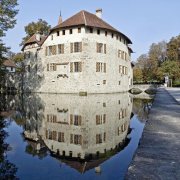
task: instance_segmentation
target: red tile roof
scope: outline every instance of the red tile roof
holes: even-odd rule
[[[5,60],[3,63],[4,66],[7,67],[14,67],[15,68],[16,67],[15,63],[11,60]]]
[[[51,32],[57,29],[65,28],[69,27],[78,26],[83,26],[100,28],[105,30],[109,30],[113,32],[115,32],[122,35],[123,36],[127,39],[128,43],[132,43],[130,39],[127,36],[120,32],[116,29],[104,21],[100,18],[99,19],[96,15],[83,10],[76,14],[71,17],[60,24],[51,29]]]
[[[43,44],[47,37],[48,36],[40,35],[40,40],[39,42],[36,38],[36,34],[35,34],[31,36],[25,43],[22,49],[23,50],[25,46],[29,44],[36,43],[40,46]]]

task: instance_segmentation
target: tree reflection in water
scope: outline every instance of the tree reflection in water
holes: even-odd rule
[[[6,131],[3,129],[8,126],[7,122],[1,117],[0,118],[0,179],[2,180],[17,179],[16,175],[17,169],[17,167],[8,160],[6,154],[7,151],[11,149],[10,148],[8,144],[6,142],[5,144],[5,139],[8,135]]]

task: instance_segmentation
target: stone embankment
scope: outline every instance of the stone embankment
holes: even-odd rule
[[[174,89],[168,90],[170,89],[165,90],[164,88],[160,88],[157,92],[152,108],[150,112],[148,120],[146,123],[142,137],[140,141],[140,144],[136,152],[132,162],[130,165],[127,173],[125,179],[141,180],[143,179],[156,180],[176,180],[180,179],[180,106],[179,102],[180,94],[180,89]]]

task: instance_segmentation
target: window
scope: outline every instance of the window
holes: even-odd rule
[[[51,35],[51,40],[53,40],[53,35]]]
[[[78,28],[78,33],[81,33],[81,28]]]
[[[97,53],[103,53],[103,44],[101,43],[97,43]]]
[[[81,126],[81,119],[82,119],[80,115],[74,115],[74,125],[77,126]]]
[[[74,72],[81,72],[80,69],[80,65],[82,65],[78,62],[74,62]]]
[[[59,44],[58,47],[58,54],[64,54],[64,44]]]
[[[93,34],[93,28],[89,28],[91,34],[92,32]]]
[[[114,34],[112,33],[111,35],[113,39],[114,35]]]
[[[97,53],[105,53],[106,55],[106,44],[100,43],[96,43],[96,49]],[[104,47],[103,48],[103,46],[104,46]]]
[[[11,67],[11,71],[13,71],[13,67]]]
[[[106,63],[96,62],[96,72],[106,72]]]
[[[96,125],[105,124],[106,122],[106,114],[102,114],[104,115],[96,115]],[[103,107],[104,107],[104,106],[103,105]]]
[[[96,144],[98,144],[102,143],[102,134],[96,134]]]
[[[73,42],[75,43],[71,43],[70,46],[70,51],[71,53],[76,52],[82,52],[82,42]]]
[[[56,55],[56,45],[52,45],[54,46],[49,46],[49,51],[48,52],[49,54],[47,55]]]
[[[59,31],[57,31],[57,36],[59,36]]]
[[[103,80],[103,84],[106,84],[106,80]]]
[[[120,59],[122,51],[120,50],[118,50],[118,56]]]
[[[70,72],[82,72],[82,62],[71,62],[70,65]]]
[[[50,63],[49,70],[52,71],[56,71],[56,64],[54,63]]]
[[[98,28],[97,33],[99,36],[100,34],[100,30]]]
[[[69,34],[72,34],[73,32],[71,28],[69,31]]]
[[[63,30],[62,33],[62,35],[65,35],[65,30]]]
[[[70,134],[70,143],[72,144],[76,144],[79,145],[77,144],[81,145],[82,143],[82,135],[72,134]]]
[[[119,81],[119,86],[121,83],[121,81]]]
[[[64,133],[62,132],[58,132],[58,141],[60,142],[64,142]]]
[[[105,35],[106,37],[108,33],[106,32],[108,31],[105,31]]]

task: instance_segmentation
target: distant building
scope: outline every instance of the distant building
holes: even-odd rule
[[[15,73],[16,71],[16,67],[15,63],[11,60],[6,60],[4,61],[2,66],[5,71],[6,69],[6,72],[11,73]]]
[[[4,78],[1,83],[0,91],[4,93],[7,93],[15,90],[15,77],[16,67],[15,63],[11,60],[5,60],[2,65],[2,69],[5,71],[5,75]]]
[[[131,55],[132,51],[129,45],[132,43],[128,37],[104,21],[102,19],[102,10],[98,9],[95,15],[86,11],[81,11],[63,22],[62,21],[62,17],[59,17],[58,25],[51,29],[50,33],[47,37],[37,34],[33,35],[25,44],[22,49],[25,55],[25,59],[24,62],[26,71],[24,81],[24,91],[54,93],[79,93],[83,92],[92,93],[108,93],[128,91],[133,81],[133,76],[131,62]]]

